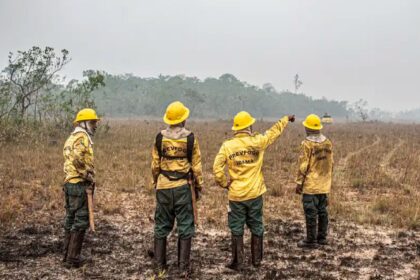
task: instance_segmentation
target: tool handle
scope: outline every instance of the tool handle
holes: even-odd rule
[[[94,214],[93,205],[93,195],[92,190],[88,189],[87,191],[86,189],[88,201],[89,219],[90,230],[93,232],[95,232]]]
[[[189,180],[189,182],[192,198],[193,213],[194,219],[194,224],[197,225],[198,223],[198,214],[196,202],[196,195],[194,181],[191,175],[191,173],[188,182]]]

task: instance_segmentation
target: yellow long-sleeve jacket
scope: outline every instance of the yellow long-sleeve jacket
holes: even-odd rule
[[[168,171],[175,174],[185,174],[192,170],[197,184],[202,187],[203,181],[201,158],[201,154],[197,137],[194,137],[194,142],[191,165],[187,158],[187,137],[191,132],[184,128],[180,127],[169,127],[166,129],[161,131],[162,135],[162,149],[168,157],[164,157],[160,158],[156,145],[156,143],[154,143],[152,151],[152,160],[151,167],[152,169],[153,183],[156,189],[168,189],[183,186],[189,182],[185,177],[177,180],[171,180],[161,172]]]
[[[307,137],[301,144],[296,181],[297,184],[303,185],[303,193],[308,194],[326,194],[330,192],[331,187],[333,164],[333,157],[332,142],[323,135],[312,135]]]
[[[246,133],[238,133],[232,138],[225,141],[222,145],[215,159],[213,167],[213,171],[216,181],[221,187],[228,188],[228,199],[232,201],[243,201],[255,198],[260,196],[266,192],[266,187],[262,173],[262,169],[264,153],[268,146],[272,144],[281,134],[288,123],[288,118],[286,115],[263,134],[256,134],[250,135]],[[224,170],[227,163],[230,180],[230,186],[228,186],[227,179]]]
[[[89,181],[94,182],[95,178],[94,160],[93,149],[93,143],[88,133],[84,129],[80,127],[76,127],[75,129],[66,141],[64,145],[63,153],[64,159],[64,169],[65,177],[64,182],[76,183],[84,181]]]

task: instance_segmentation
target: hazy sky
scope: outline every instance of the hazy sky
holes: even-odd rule
[[[241,80],[260,86],[269,81],[279,90],[293,88],[293,77],[298,72],[304,83],[301,90],[307,95],[332,99],[353,101],[364,97],[370,105],[393,111],[420,107],[420,0],[394,0],[268,0],[179,0],[175,1],[105,0],[0,0],[0,68],[6,67],[8,51],[25,50],[34,45],[69,49],[73,61],[62,72],[69,77],[79,78],[84,69],[97,69],[116,74],[131,73],[145,77],[157,76],[161,74],[184,74],[201,78],[218,77],[224,73],[232,73]]]

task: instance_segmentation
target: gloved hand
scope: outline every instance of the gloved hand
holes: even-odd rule
[[[90,172],[88,172],[86,176],[86,180],[92,183],[92,184],[95,183],[95,177],[94,173]]]
[[[296,187],[296,191],[295,189],[296,194],[302,194],[303,188],[304,187],[300,184],[297,184]]]
[[[295,115],[290,115],[289,114],[288,119],[290,122],[294,122],[295,120]]]

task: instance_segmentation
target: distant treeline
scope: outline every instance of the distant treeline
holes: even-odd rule
[[[160,76],[156,78],[143,78],[130,75],[111,75],[105,73],[105,86],[94,91],[93,96],[98,109],[110,117],[162,116],[167,105],[174,100],[180,100],[191,109],[191,116],[199,118],[209,118],[226,119],[230,118],[239,111],[246,110],[258,118],[275,118],[285,114],[293,113],[302,118],[310,113],[324,114],[328,113],[335,117],[344,118],[349,115],[348,105],[346,101],[335,101],[324,99],[314,99],[303,94],[297,94],[289,92],[278,92],[268,83],[261,88],[241,81],[231,74],[224,74],[218,78],[208,78],[201,80],[195,77],[186,77],[182,75],[174,76]]]
[[[395,119],[399,120],[414,121],[420,121],[420,108],[416,109],[413,109],[408,111],[404,111],[399,113],[395,116]]]

